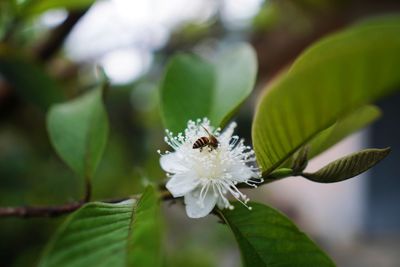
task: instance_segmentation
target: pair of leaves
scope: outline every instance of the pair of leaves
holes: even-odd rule
[[[161,266],[162,252],[161,246],[162,236],[162,225],[160,217],[160,204],[155,191],[152,187],[148,187],[137,203],[133,200],[116,204],[96,203],[89,203],[73,214],[65,221],[47,247],[39,265],[41,267],[53,266],[66,267],[89,266],[113,266],[117,267],[128,266]]]
[[[219,56],[216,60],[214,64],[206,61],[195,55],[181,54],[172,58],[167,67],[165,75],[161,85],[161,108],[163,120],[166,128],[176,133],[184,130],[188,121],[197,119],[207,117],[211,120],[212,125],[218,126],[222,126],[230,119],[234,112],[252,91],[255,80],[257,68],[256,56],[253,50],[250,46],[243,44],[239,44],[230,48]]]
[[[258,161],[265,175],[277,168],[301,147],[312,140],[322,131],[347,116],[357,116],[352,114],[356,110],[394,91],[400,87],[400,77],[397,72],[400,67],[400,26],[396,23],[378,21],[375,25],[371,20],[368,24],[354,27],[326,38],[312,46],[301,55],[288,72],[279,77],[267,89],[260,102],[256,111],[252,132],[254,147]],[[374,115],[369,114],[363,123],[357,122],[362,126],[373,120]],[[316,149],[312,154],[319,154],[326,145]],[[347,130],[337,136],[348,134]],[[350,119],[353,123],[358,119]],[[340,139],[335,136],[333,141]]]
[[[311,240],[302,232],[285,216],[270,207],[256,203],[249,203],[253,211],[250,211],[240,203],[236,202],[234,210],[229,210],[219,211],[219,214],[223,220],[230,227],[233,232],[241,250],[244,266],[249,267],[258,266],[256,267],[280,266],[290,267],[294,266],[299,267],[331,267],[335,265],[329,257]]]
[[[103,94],[102,87],[88,92],[72,101],[52,106],[48,114],[47,121],[48,130],[52,144],[62,159],[76,172],[82,177],[87,178],[91,178],[95,171],[103,153],[106,144],[109,128],[106,111],[103,104],[102,97]]]

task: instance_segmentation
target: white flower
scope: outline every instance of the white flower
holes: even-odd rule
[[[260,170],[256,167],[254,151],[250,147],[243,144],[243,140],[239,140],[238,136],[232,136],[236,123],[231,123],[221,134],[219,129],[215,130],[210,126],[210,122],[206,117],[203,120],[189,121],[186,130],[175,137],[170,131],[166,130],[167,135],[164,140],[176,151],[162,154],[160,160],[161,167],[166,171],[169,178],[166,187],[174,197],[184,197],[187,215],[192,218],[198,218],[203,217],[210,213],[216,204],[220,208],[233,208],[227,198],[228,192],[245,205],[249,201],[248,197],[238,190],[237,184],[244,183],[256,187],[256,183],[262,182]],[[218,141],[218,147],[214,149],[206,146],[202,149],[193,149],[193,144],[201,137],[208,137],[207,131],[216,137]]]

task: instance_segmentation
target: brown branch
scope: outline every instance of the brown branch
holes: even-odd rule
[[[79,20],[83,17],[87,10],[83,10],[81,11],[71,11],[66,19],[62,24],[58,26],[50,33],[49,37],[37,46],[35,50],[35,54],[38,59],[43,62],[47,61],[58,52],[58,51],[71,31]]]
[[[84,201],[79,202],[69,203],[65,204],[52,206],[31,206],[9,207],[0,207],[0,218],[12,217],[23,218],[41,218],[45,217],[50,218],[58,217],[63,215],[71,213],[78,209],[88,202]],[[141,195],[133,195],[133,196],[101,201],[99,202],[110,203],[116,203],[130,199],[138,198]],[[160,198],[165,201],[173,199],[173,197],[169,191],[160,191]]]
[[[81,206],[86,203],[82,202],[75,202],[77,203],[72,203],[55,206],[33,206],[11,207],[4,207],[0,208],[0,217],[19,217],[23,218],[46,217],[57,217],[64,214],[73,212],[81,207]]]

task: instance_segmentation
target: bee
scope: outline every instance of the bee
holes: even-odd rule
[[[199,148],[201,153],[203,148],[207,146],[209,149],[209,151],[213,151],[212,150],[217,148],[219,143],[216,137],[209,132],[205,127],[201,126],[207,133],[209,137],[205,136],[201,137],[197,139],[193,145],[192,149],[197,149]]]

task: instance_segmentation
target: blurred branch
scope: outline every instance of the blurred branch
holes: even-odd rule
[[[48,61],[51,57],[55,55],[63,44],[66,38],[72,30],[76,24],[84,15],[88,9],[80,11],[71,11],[66,19],[62,24],[58,26],[52,31],[47,39],[40,43],[38,45],[35,50],[36,57],[42,62]]]
[[[50,206],[36,207],[32,206],[18,207],[6,207],[0,208],[0,217],[19,217],[23,218],[44,217],[57,217],[64,214],[73,212],[81,207],[85,202],[78,202],[76,203],[65,204],[58,206]]]

